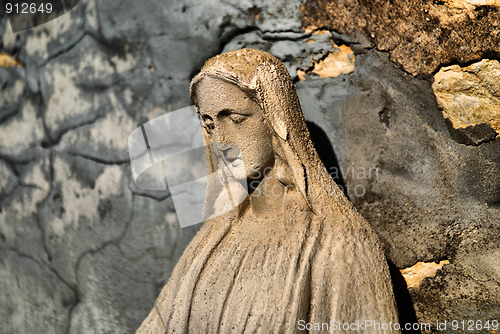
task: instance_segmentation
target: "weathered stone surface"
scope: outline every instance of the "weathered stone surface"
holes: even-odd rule
[[[18,183],[18,180],[13,171],[9,166],[9,165],[2,161],[0,161],[0,198],[5,198],[12,193],[16,187]]]
[[[328,53],[325,58],[315,62],[314,67],[310,72],[317,74],[321,78],[336,77],[342,74],[348,74],[354,70],[355,58],[353,53],[351,49],[345,45],[341,45],[335,53]],[[300,80],[305,80],[305,71],[299,70],[298,69],[297,74]]]
[[[1,333],[66,333],[70,327],[68,322],[71,306],[75,301],[73,291],[46,265],[40,263],[27,255],[0,247],[0,285],[2,286],[0,316],[2,321]]]
[[[445,264],[449,264],[449,260],[443,260],[438,263],[434,262],[418,262],[411,267],[406,268],[401,270],[401,273],[405,280],[408,287],[410,288],[414,288],[419,286],[425,278],[430,277],[434,277],[437,271],[441,269]]]
[[[434,82],[432,86],[439,106],[445,119],[449,120],[451,127],[451,131],[460,142],[476,145],[493,139],[500,134],[500,63],[496,60],[485,59],[463,68],[457,65],[442,68],[434,75]]]
[[[2,145],[0,148],[0,155],[7,156],[15,160],[22,160],[26,161],[31,159],[40,152],[40,147],[44,134],[42,119],[37,112],[38,106],[35,105],[35,101],[24,101],[23,110],[14,111],[15,114],[7,118],[7,120],[0,125],[0,141]]]
[[[332,2],[325,0],[307,0],[302,9],[304,14],[302,19],[305,26],[311,25],[330,29],[340,33],[362,32],[375,44],[378,50],[389,52],[392,60],[401,64],[406,71],[414,75],[433,73],[441,66],[453,63],[463,64],[480,59],[492,54],[498,56],[500,52],[500,4],[497,0],[475,1],[435,1],[431,0],[389,1],[378,0],[369,2],[345,0]]]
[[[487,283],[460,288],[461,293],[457,293],[460,281],[466,284],[480,277],[486,268],[471,265],[463,260],[465,253],[471,259],[478,259],[498,248],[498,240],[489,239],[498,232],[500,215],[498,208],[500,196],[497,173],[500,165],[500,152],[498,140],[476,146],[461,145],[451,138],[435,101],[430,83],[406,75],[390,63],[386,55],[371,51],[361,55],[356,55],[356,69],[350,76],[350,89],[343,110],[347,166],[351,164],[359,168],[377,167],[378,173],[372,174],[366,173],[346,175],[346,181],[352,194],[351,199],[378,232],[386,247],[388,258],[399,268],[412,267],[415,263],[446,260],[451,261],[433,278],[428,278],[417,288],[409,288],[418,321],[432,322],[437,319],[453,319],[460,317],[490,318],[497,316],[493,310],[500,305],[496,296],[498,288],[499,275],[493,272]],[[435,280],[448,287],[442,293],[436,294]],[[473,306],[472,300],[481,298],[481,306]],[[462,252],[463,244],[469,244],[468,253]],[[363,196],[356,196],[355,190],[364,190]],[[477,164],[478,156],[482,162]]]
[[[81,257],[88,252],[96,252],[106,244],[119,239],[124,235],[132,213],[132,195],[127,186],[128,178],[126,174],[130,169],[115,165],[109,167],[84,158],[67,156],[60,154],[54,156],[52,164],[54,178],[50,195],[41,210],[40,217],[41,225],[44,231],[44,241],[52,259],[52,264],[65,280],[76,285],[76,269]],[[71,250],[67,251],[68,244],[72,245]]]
[[[315,142],[316,148],[327,168],[333,177],[338,176],[341,178],[346,175],[346,157],[344,133],[344,121],[342,115],[342,106],[344,105],[349,87],[349,83],[346,78],[329,78],[321,80],[308,80],[297,82],[296,86],[297,91],[306,120],[319,128],[317,132],[323,132],[326,138],[319,136],[315,131],[310,129],[313,138],[316,136],[321,139]]]
[[[224,50],[252,47],[270,51],[285,63],[294,78],[306,118],[317,127],[327,157],[336,156],[351,199],[383,240],[388,258],[400,269],[413,266],[416,262],[451,261],[409,292],[413,302],[403,315],[415,312],[417,321],[472,318],[498,318],[499,300],[498,246],[500,151],[498,138],[478,141],[477,146],[461,145],[451,136],[429,81],[407,75],[390,61],[397,61],[409,73],[432,73],[453,63],[469,66],[471,61],[498,59],[498,8],[489,1],[487,8],[471,1],[371,3],[331,3],[326,11],[319,2],[317,17],[338,19],[327,22],[333,31],[315,33],[322,29],[301,30],[299,1],[232,1],[223,3],[186,1],[151,1],[82,1],[69,13],[40,27],[13,35],[5,16],[0,19],[0,50],[23,63],[24,67],[0,67],[0,288],[1,333],[100,332],[133,332],[145,317],[181,253],[198,228],[179,229],[168,193],[138,190],[131,178],[126,147],[129,131],[162,114],[191,104],[188,93],[189,81],[206,59]],[[311,71],[316,63],[336,50],[332,43],[351,47],[355,56],[354,72],[323,80]],[[306,72],[304,81],[298,81],[297,70]],[[491,70],[483,78],[493,78]]]
[[[447,125],[449,126],[450,134],[457,142],[468,145],[478,145],[495,139],[498,134],[490,125],[485,123],[473,126],[468,126],[464,128],[454,128],[452,123],[447,119]]]
[[[8,168],[13,172],[18,174],[13,187],[10,187],[10,192],[4,192],[0,198],[0,244],[2,248],[14,250],[24,255],[32,258],[41,263],[46,263],[50,261],[49,256],[46,251],[42,239],[43,231],[41,230],[39,222],[39,209],[47,197],[50,191],[50,157],[49,152],[44,152],[38,159],[24,165],[20,164],[11,164]]]
[[[500,270],[498,263],[500,244],[498,238],[498,214],[491,210],[487,215],[478,220],[476,215],[469,214],[470,219],[464,220],[455,225],[456,229],[448,229],[447,236],[450,240],[451,253],[456,253],[450,260],[450,264],[445,265],[432,279],[425,279],[419,287],[410,289],[416,312],[420,319],[426,319],[430,322],[443,321],[442,319],[482,319],[487,320],[498,319],[498,312],[500,304],[500,288],[498,281]],[[448,329],[447,333],[453,332]]]
[[[78,44],[66,53],[58,57],[56,61],[52,60],[41,70],[41,91],[45,106],[44,118],[51,140],[56,141],[66,132],[82,125],[92,123],[99,117],[110,111],[111,107],[109,90],[114,84],[112,77],[114,73],[112,64],[103,49],[98,51],[94,48],[95,43],[90,36],[85,36]],[[78,57],[79,61],[75,67],[74,59]]]

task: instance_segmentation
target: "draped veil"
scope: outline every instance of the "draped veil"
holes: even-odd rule
[[[241,223],[237,209],[207,221],[185,250],[151,312],[137,333],[238,333],[242,332],[285,333],[299,332],[298,320],[311,323],[371,321],[381,323],[397,322],[397,314],[388,269],[378,239],[370,227],[338,188],[319,158],[311,141],[293,82],[285,66],[273,56],[265,52],[251,49],[243,49],[221,54],[207,61],[199,73],[191,82],[191,97],[197,105],[195,86],[207,76],[220,79],[236,85],[260,106],[266,119],[273,130],[276,144],[277,178],[287,187],[281,219],[261,226],[257,223]],[[214,205],[215,197],[208,183],[206,206]],[[206,152],[210,168],[214,168],[210,153]],[[206,144],[212,143],[208,133],[204,132]],[[384,331],[371,328],[369,332],[376,333]]]

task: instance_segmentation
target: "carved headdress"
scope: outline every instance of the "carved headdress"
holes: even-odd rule
[[[319,159],[310,138],[293,83],[284,65],[268,53],[256,50],[244,49],[219,55],[209,60],[191,83],[191,95],[196,104],[195,86],[208,75],[234,84],[260,105],[266,119],[275,133],[274,139],[279,143],[274,149],[284,171],[276,176],[282,183],[293,185],[284,198],[283,215],[268,220],[230,214],[219,216],[207,222],[191,242],[180,259],[149,316],[143,323],[138,333],[292,333],[303,332],[300,323],[323,323],[333,320],[344,323],[371,321],[388,324],[397,322],[397,314],[387,266],[378,239],[368,224],[353,207],[334,183]],[[370,333],[383,333],[382,329],[370,328]],[[211,140],[210,135],[204,134],[208,145]]]
[[[272,128],[279,143],[280,147],[276,152],[283,164],[277,168],[282,168],[278,175],[281,181],[287,185],[291,182],[297,187],[311,209],[315,212],[322,212],[325,207],[323,201],[330,202],[326,207],[331,208],[337,204],[346,205],[351,205],[328,174],[312,144],[299,101],[292,79],[283,63],[269,53],[254,49],[240,49],[215,56],[206,62],[198,75],[194,77],[191,83],[191,97],[197,106],[197,98],[195,92],[196,85],[207,76],[220,79],[236,85],[248,96],[260,105],[265,117]],[[205,132],[205,141],[211,144],[211,137]]]

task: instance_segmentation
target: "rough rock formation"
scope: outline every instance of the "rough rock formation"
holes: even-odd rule
[[[169,192],[149,192],[138,189],[132,181],[127,151],[127,136],[138,126],[164,113],[190,105],[189,82],[207,58],[226,50],[250,46],[268,51],[285,63],[295,80],[299,97],[318,150],[331,171],[358,209],[377,231],[393,267],[403,320],[423,322],[450,319],[498,319],[500,306],[499,230],[500,212],[500,141],[492,136],[474,145],[456,139],[443,117],[432,87],[434,74],[442,67],[457,65],[464,68],[483,59],[498,60],[499,12],[496,1],[450,1],[336,2],[336,12],[326,2],[272,1],[141,1],[94,1],[81,1],[71,12],[33,29],[13,34],[5,16],[0,18],[0,52],[22,66],[0,67],[0,305],[1,333],[132,333],[146,316],[181,253],[198,228],[179,229]],[[344,46],[354,51],[354,71],[323,79],[313,72],[315,65]],[[421,262],[450,261],[432,277],[424,278],[420,285],[407,289],[397,272]],[[303,29],[303,25],[319,27]],[[327,29],[328,33],[312,33]]]
[[[486,141],[490,141],[500,134],[500,63],[495,60],[485,59],[463,68],[457,65],[441,68],[434,78],[433,89],[444,118],[448,121],[451,133],[457,141],[467,144],[476,145]]]
[[[387,1],[381,0],[370,1],[352,0],[329,1],[325,0],[307,0],[303,7],[304,14],[303,21],[306,26],[326,27],[337,32],[345,34],[354,34],[363,33],[376,46],[377,50],[389,52],[392,60],[402,65],[405,70],[413,74],[431,74],[443,65],[455,63],[463,64],[489,57],[500,57],[500,0],[444,0],[440,1],[434,0]]]

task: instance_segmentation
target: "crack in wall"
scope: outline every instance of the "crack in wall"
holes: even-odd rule
[[[76,130],[82,127],[93,124],[103,117],[103,115],[102,114],[98,114],[93,118],[74,125],[69,126],[58,131],[55,135],[55,137],[50,136],[50,131],[48,128],[45,130],[49,131],[46,134],[48,141],[42,141],[42,144],[41,144],[43,148],[48,148],[56,146],[60,143],[61,140],[64,135],[71,131]],[[46,123],[44,121],[45,125],[46,127]]]
[[[76,294],[77,299],[69,314],[68,324],[69,323],[67,334],[71,332],[71,325],[72,321],[73,313],[76,308],[78,304],[82,302],[81,297],[80,291],[78,287],[80,286],[79,277],[78,273],[79,273],[81,263],[87,255],[94,255],[106,249],[108,246],[113,245],[119,248],[119,244],[125,237],[128,233],[131,224],[135,216],[135,211],[131,209],[131,214],[130,218],[126,223],[126,225],[121,234],[114,238],[110,240],[104,242],[98,247],[94,249],[90,249],[82,253],[77,259],[75,263],[75,278],[76,280],[75,287],[77,295]],[[132,193],[132,201],[131,206],[134,207],[135,197]]]
[[[18,114],[19,110],[19,106],[16,104],[19,102],[16,102],[13,106],[9,106],[1,109],[2,111],[2,113],[0,115],[0,124],[1,124],[8,121],[10,118]]]
[[[92,156],[85,154],[73,151],[72,152],[71,150],[66,152],[69,156],[77,157],[92,161],[100,164],[107,165],[121,165],[130,163],[130,159],[129,159],[108,160],[103,158]]]
[[[248,25],[247,28],[238,28],[230,22],[225,26],[221,27],[221,32],[218,38],[214,38],[215,43],[223,39],[220,48],[219,53],[234,39],[245,34],[253,32],[264,40],[272,42],[287,41],[299,42],[312,35],[304,34],[299,38],[300,31],[292,29],[279,32],[268,30],[264,31],[257,26]],[[112,240],[105,241],[106,244],[99,245],[79,256],[71,265],[75,265],[75,274],[76,280],[75,287],[75,303],[69,308],[67,332],[71,332],[71,324],[76,313],[77,306],[83,302],[82,289],[82,279],[78,279],[79,274],[82,275],[81,261],[89,254],[95,254],[100,252],[108,246],[113,244],[113,240],[120,251],[123,244],[122,240],[129,232],[130,225],[137,210],[133,209],[131,218],[127,225],[122,238],[118,240],[121,235]],[[121,36],[114,36],[109,40],[105,39],[99,30],[98,32],[88,31],[78,37],[74,40],[60,48],[51,54],[51,58],[42,63],[41,69],[53,60],[57,62],[59,57],[64,54],[79,46],[79,44],[87,35],[91,36],[96,43],[107,48],[115,53],[121,42],[132,44],[139,48],[140,43],[148,44],[143,38],[135,44],[129,36],[125,36],[120,41]],[[54,171],[52,164],[52,154],[58,150],[62,145],[60,145],[61,138],[67,133],[86,125],[91,125],[99,120],[99,116],[92,120],[89,120],[84,123],[71,126],[63,125],[63,128],[58,130],[51,134],[50,130],[46,123],[45,113],[41,112],[45,136],[41,143],[42,147],[50,149],[51,155],[51,178],[49,195],[53,190]],[[128,159],[109,159],[108,156],[96,157],[73,150],[68,153],[69,155],[89,160],[99,164],[108,165],[123,165],[129,163]],[[338,45],[343,44],[351,46],[356,55],[373,49],[380,50],[378,47],[372,46],[368,47],[362,43],[355,42],[345,35],[341,37],[336,37],[336,33],[332,30],[328,30],[332,33],[332,40]],[[143,193],[134,189],[129,182],[127,186],[132,195],[132,203],[139,199],[134,196],[146,197],[160,202],[169,198],[170,194],[159,196],[154,196],[153,194]],[[95,85],[97,86],[82,84],[77,86],[80,90],[96,91],[103,88],[111,87],[120,82],[121,77],[114,77],[112,84]],[[174,258],[176,251],[182,251],[183,245],[183,239],[174,238],[170,256],[158,256],[154,253],[152,253],[155,259]],[[123,102],[124,97],[118,93],[117,98],[123,105],[128,114],[133,117],[136,115],[137,111]],[[13,157],[11,161],[15,164],[19,161],[23,161],[27,163],[33,162],[36,158],[17,157]],[[388,124],[390,120],[389,114],[383,108],[381,117],[381,121]],[[110,63],[114,70],[113,75],[117,76],[122,75],[117,72],[116,64],[109,58]],[[387,54],[394,50],[396,46],[380,52]],[[156,36],[167,36],[168,32],[162,32]],[[45,237],[42,233],[42,241],[46,249]],[[400,69],[406,73],[411,74],[406,69],[400,66]],[[150,91],[148,91],[146,96],[145,100],[149,101]],[[95,14],[98,18],[101,12],[97,9]],[[147,60],[148,55],[141,55],[141,61],[144,56]],[[112,113],[112,110],[106,110],[106,113]],[[43,230],[40,221],[38,226]],[[315,66],[312,66],[308,69],[312,70]],[[37,84],[40,88],[40,79]],[[199,66],[194,66],[197,70],[201,65]],[[112,55],[108,51],[106,55]],[[237,30],[227,33],[233,29]],[[40,95],[43,103],[43,96]],[[100,19],[98,19],[100,29]],[[51,256],[47,251],[47,256]],[[455,248],[460,247],[456,244]],[[46,111],[41,108],[40,111]],[[147,255],[143,254],[141,258]],[[2,122],[7,119],[5,117]]]
[[[56,59],[62,55],[66,54],[74,48],[82,41],[85,36],[90,36],[87,31],[82,31],[80,35],[75,38],[69,43],[61,47],[57,50],[51,54],[48,55],[47,59],[38,66],[38,70],[39,69],[46,66],[49,62]]]

